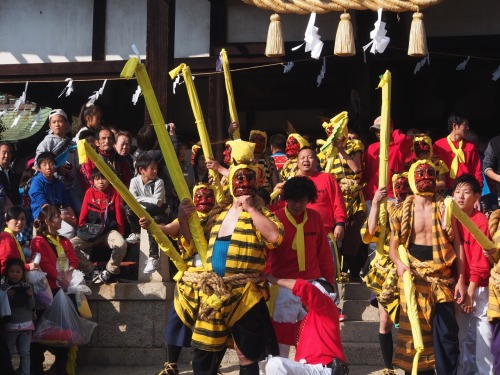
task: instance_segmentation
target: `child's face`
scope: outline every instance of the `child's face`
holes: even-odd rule
[[[478,193],[474,193],[470,185],[465,183],[463,184],[459,184],[456,188],[453,193],[453,198],[461,209],[466,212],[471,211],[474,207],[474,205],[481,195]]]
[[[56,135],[60,137],[64,137],[66,132],[66,121],[64,117],[60,115],[55,115],[51,117],[49,122],[49,126],[52,131],[54,135]]]
[[[89,115],[85,117],[86,123],[87,123],[87,127],[92,128],[92,127],[96,127],[100,124],[101,118],[101,114],[100,112],[96,112],[92,115]]]
[[[146,178],[148,180],[153,180],[157,178],[158,174],[158,168],[156,163],[151,163],[146,169],[142,168],[140,168],[140,172],[141,176]]]
[[[54,161],[50,159],[46,159],[41,161],[39,166],[38,166],[40,171],[44,177],[50,180],[53,179],[56,170]]]
[[[94,187],[99,191],[103,191],[107,189],[110,185],[109,181],[106,178],[102,177],[98,177],[94,178]]]
[[[8,280],[12,283],[17,283],[21,281],[22,279],[23,274],[23,270],[20,265],[13,265],[11,266],[10,266],[6,272],[7,272],[7,276]]]
[[[17,219],[13,218],[8,221],[7,222],[7,228],[16,234],[21,232],[24,228],[26,224],[26,218],[24,213],[21,213]]]

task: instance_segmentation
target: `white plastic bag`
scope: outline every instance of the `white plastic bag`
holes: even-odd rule
[[[52,305],[53,297],[52,291],[46,277],[46,273],[40,270],[33,270],[26,273],[26,277],[28,282],[32,285],[33,293],[35,300],[35,309],[40,310],[45,309]]]
[[[81,317],[88,319],[92,318],[92,313],[86,297],[84,296],[92,293],[90,288],[86,284],[84,278],[84,273],[79,270],[72,270],[72,278],[69,286],[67,290],[67,294],[75,294],[75,297],[78,311]]]
[[[52,305],[43,314],[33,334],[32,341],[42,343],[53,346],[60,346],[67,347],[83,345],[89,342],[93,331],[97,323],[81,318],[78,314],[69,296],[61,289],[60,289],[54,298]]]

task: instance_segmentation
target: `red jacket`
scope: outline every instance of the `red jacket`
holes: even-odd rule
[[[296,230],[286,216],[284,207],[275,212],[278,219],[283,223],[285,231],[285,235],[281,244],[276,249],[269,251],[265,272],[279,278],[288,278],[309,280],[324,277],[329,283],[334,283],[334,268],[333,259],[326,234],[320,214],[313,209],[307,209],[308,219],[304,226],[304,237],[306,245],[305,258],[305,271],[299,271],[298,267],[297,252],[292,249],[292,245]]]
[[[12,237],[10,233],[4,232],[0,232],[0,271],[3,275],[5,268],[7,260],[14,258],[21,259],[21,256],[18,249],[16,240]],[[25,270],[27,271],[29,270],[29,266],[25,263]]]
[[[320,172],[315,172],[314,174],[308,177],[315,183],[318,193],[318,197],[315,203],[309,203],[307,207],[315,210],[320,213],[322,219],[327,233],[331,233],[337,223],[345,223],[347,219],[346,209],[343,194],[335,178],[330,173]]]
[[[79,228],[87,223],[100,224],[104,219],[106,207],[108,207],[107,219],[106,221],[105,234],[111,230],[116,230],[123,235],[125,228],[125,216],[123,211],[121,198],[117,192],[110,186],[105,192],[98,191],[92,187],[87,189],[82,206],[79,219]]]
[[[472,174],[478,181],[482,188],[483,184],[483,178],[481,168],[481,163],[478,151],[474,144],[464,139],[463,142],[462,147],[465,157],[465,163],[459,163],[458,170],[456,175],[457,177],[463,174]],[[434,153],[450,168],[455,155],[448,144],[447,137],[438,140],[434,143],[433,148]],[[446,180],[446,189],[452,189],[455,179],[450,179],[449,172],[445,174]],[[458,148],[459,142],[453,142],[454,146]]]
[[[405,162],[410,154],[412,147],[412,139],[404,134],[401,130],[397,129],[392,132],[388,152],[388,197],[394,198],[392,187],[392,175],[395,173],[403,173],[406,169]],[[380,142],[376,142],[370,145],[369,145],[365,154],[365,169],[363,173],[363,181],[367,184],[363,190],[364,194],[366,200],[372,200],[377,189],[378,189],[379,169]]]
[[[30,246],[33,252],[40,253],[41,257],[40,267],[43,272],[47,273],[47,279],[52,290],[53,289],[59,289],[56,283],[58,272],[56,268],[57,258],[57,252],[45,238],[41,236],[37,236],[32,239]],[[69,265],[75,269],[79,266],[79,261],[74,248],[70,241],[67,238],[59,236],[59,241],[62,246],[69,261]]]
[[[491,266],[488,260],[483,254],[483,249],[466,228],[461,223],[457,221],[458,232],[463,243],[466,259],[464,263],[464,272],[465,282],[467,286],[470,282],[474,282],[483,287],[488,287]],[[488,220],[484,214],[474,209],[473,213],[470,216],[471,219],[485,235],[489,238],[490,236],[488,228]]]
[[[344,355],[341,340],[340,332],[339,313],[338,309],[332,299],[324,294],[318,289],[310,283],[301,279],[297,279],[292,291],[293,294],[300,297],[301,302],[308,308],[308,313],[304,319],[295,323],[285,323],[273,321],[273,326],[279,343],[296,346],[295,362],[304,359],[309,364],[319,364],[326,365],[336,358],[344,362],[347,362]]]

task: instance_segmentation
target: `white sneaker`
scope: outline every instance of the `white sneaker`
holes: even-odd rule
[[[150,256],[146,262],[146,266],[143,272],[146,274],[152,273],[156,271],[158,267],[159,260],[155,258],[151,257]]]
[[[140,241],[140,235],[135,233],[132,233],[127,237],[126,242],[130,244],[134,244]]]

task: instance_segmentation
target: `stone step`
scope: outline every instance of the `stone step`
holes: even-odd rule
[[[349,364],[352,365],[356,365],[383,366],[383,361],[380,348],[379,343],[367,342],[359,343],[361,342],[344,342],[343,347],[344,353]]]
[[[340,307],[342,310],[343,314],[347,316],[347,321],[379,321],[379,314],[378,309],[370,305],[368,301],[356,300],[345,300],[341,302]]]
[[[356,342],[361,344],[368,343],[379,343],[379,322],[369,321],[346,321],[340,323],[341,333],[341,339],[343,343],[350,342]],[[393,335],[394,343],[396,337],[397,329],[393,327]]]
[[[366,284],[362,283],[350,283],[340,284],[338,285],[341,298],[351,300],[363,300],[368,301],[372,292],[366,287]]]

